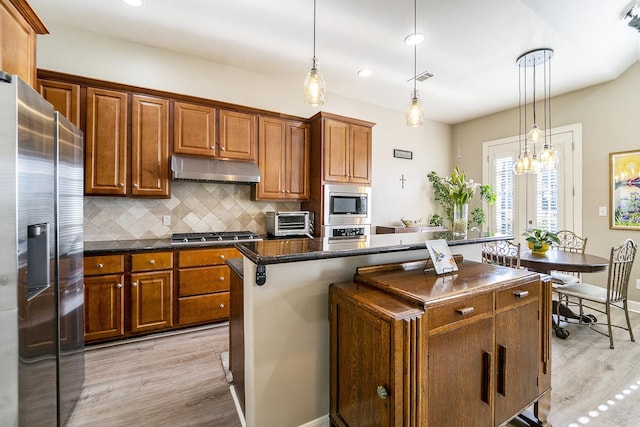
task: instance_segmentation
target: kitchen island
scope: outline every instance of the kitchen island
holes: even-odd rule
[[[465,260],[481,261],[481,242],[510,239],[514,236],[472,233],[465,239],[452,239],[445,233],[423,233],[373,235],[361,240],[316,238],[312,239],[271,240],[235,244],[243,256],[242,271],[243,348],[231,348],[231,370],[244,370],[242,381],[244,389],[235,391],[243,396],[246,426],[329,426],[329,327],[328,296],[329,284],[351,279],[359,266],[424,259],[429,258],[424,241],[446,237],[453,254],[462,254]],[[242,351],[243,366],[234,368],[234,351]]]

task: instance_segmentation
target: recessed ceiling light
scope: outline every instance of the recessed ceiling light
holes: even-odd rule
[[[138,7],[143,5],[145,1],[141,0],[122,0],[123,2],[132,6]]]
[[[406,44],[411,45],[416,45],[422,43],[425,39],[425,35],[424,35],[420,33],[414,33],[407,36],[406,36],[404,40]]]
[[[358,71],[358,75],[361,77],[367,77],[371,75],[372,73],[373,72],[369,69],[365,68]]]

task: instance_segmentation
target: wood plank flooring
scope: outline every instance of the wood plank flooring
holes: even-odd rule
[[[67,426],[207,426],[236,427],[240,425],[220,360],[220,353],[228,350],[228,327],[224,325],[213,329],[194,330],[184,334],[161,337],[115,346],[91,349],[86,352],[86,376],[85,389]],[[554,427],[578,427],[586,425],[593,427],[640,427],[640,342],[631,342],[627,332],[614,328],[615,349],[610,351],[608,338],[583,327],[569,325],[570,336],[565,340],[552,337],[552,399],[550,420]],[[636,336],[640,340],[640,314],[632,313],[632,322]],[[615,320],[622,321],[621,311],[615,310]]]

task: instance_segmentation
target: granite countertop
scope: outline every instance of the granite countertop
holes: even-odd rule
[[[209,248],[216,247],[234,247],[233,241],[219,242],[210,242],[192,245],[172,245],[170,237],[163,239],[122,240],[104,241],[84,241],[84,253],[88,255],[93,254],[114,252],[112,253],[123,252],[139,252],[165,250]]]
[[[425,249],[425,256],[427,258],[425,241],[435,239],[445,239],[450,246],[465,245],[493,241],[514,239],[512,235],[492,233],[469,232],[467,238],[461,239],[454,239],[450,232],[418,232],[414,233],[390,234],[371,235],[361,239],[349,238],[326,238],[275,240],[268,240],[238,243],[235,246],[242,254],[258,265],[274,264],[353,256],[387,253]]]

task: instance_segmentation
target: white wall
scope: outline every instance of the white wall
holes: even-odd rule
[[[206,98],[309,118],[319,110],[303,103],[302,84],[308,63],[300,64],[300,81],[277,80],[254,73],[225,66],[177,53],[105,37],[92,33],[49,24],[51,34],[38,37],[38,68],[56,71],[142,87]],[[434,170],[440,174],[448,174],[451,168],[451,129],[449,125],[427,120],[421,128],[408,128],[404,121],[404,105],[388,108],[384,108],[364,103],[329,92],[322,110],[333,113],[375,122],[373,133],[373,197],[373,225],[400,224],[400,217],[427,218],[434,212],[430,186],[426,178],[429,171]],[[413,151],[413,160],[393,159],[393,148]],[[400,180],[402,173],[407,180],[403,191]],[[325,76],[329,90],[331,86],[330,76]]]

